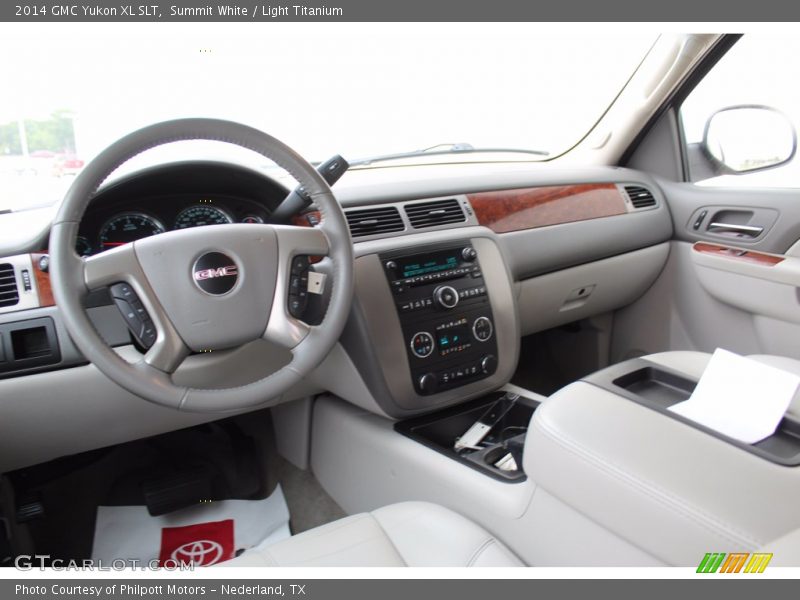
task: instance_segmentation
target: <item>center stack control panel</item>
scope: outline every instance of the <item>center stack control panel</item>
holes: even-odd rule
[[[496,371],[498,354],[491,306],[476,250],[467,242],[451,245],[430,247],[417,253],[388,253],[380,255],[395,303],[395,307],[400,320],[414,387],[418,394],[428,395],[447,390],[488,377]]]

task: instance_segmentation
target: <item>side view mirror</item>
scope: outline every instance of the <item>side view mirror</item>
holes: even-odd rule
[[[758,105],[738,105],[724,108],[714,113],[706,123],[702,146],[704,152],[720,173],[729,174],[740,174],[777,167],[791,161],[797,151],[797,136],[793,124],[785,114],[771,107]]]

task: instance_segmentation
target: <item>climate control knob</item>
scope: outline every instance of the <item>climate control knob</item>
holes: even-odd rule
[[[493,333],[493,326],[491,321],[488,317],[482,316],[476,319],[473,324],[472,329],[473,334],[476,339],[481,342],[485,342],[489,340]]]
[[[433,293],[433,298],[437,305],[446,309],[452,309],[459,303],[459,295],[457,290],[451,286],[442,285],[436,288]]]
[[[433,373],[426,373],[419,377],[418,384],[421,391],[426,394],[430,394],[435,392],[438,386],[438,380],[437,376]]]
[[[482,372],[485,374],[491,374],[496,370],[497,366],[497,360],[495,356],[490,354],[486,356],[482,359],[480,364]]]
[[[432,335],[425,331],[416,333],[411,337],[410,348],[413,354],[418,358],[425,358],[431,355],[434,349],[434,339]]]

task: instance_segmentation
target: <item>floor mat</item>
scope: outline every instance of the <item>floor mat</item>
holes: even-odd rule
[[[157,517],[150,516],[145,506],[100,506],[97,511],[92,558],[109,565],[115,559],[137,560],[145,564],[153,560],[185,562],[193,561],[196,565],[207,566],[229,559],[246,549],[261,545],[265,546],[290,537],[289,524],[289,510],[282,490],[279,485],[270,496],[262,500],[226,500],[203,504]]]
[[[291,512],[291,527],[292,533],[296,534],[345,517],[346,514],[324,490],[310,470],[301,470],[282,458],[278,458],[276,466],[277,474]]]

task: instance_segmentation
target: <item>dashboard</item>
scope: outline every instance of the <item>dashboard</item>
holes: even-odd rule
[[[336,185],[336,194],[350,226],[355,262],[355,295],[349,319],[338,345],[324,362],[280,401],[329,392],[374,413],[402,419],[463,402],[507,383],[516,368],[521,336],[622,307],[637,299],[658,275],[666,261],[673,224],[657,182],[643,172],[605,167],[569,169],[465,165],[438,169],[436,178],[429,168],[353,170]],[[0,450],[15,449],[0,466],[0,471],[213,420],[213,415],[196,415],[155,407],[115,385],[92,366],[74,345],[52,296],[46,262],[49,221],[22,246],[6,241],[0,263],[15,274],[19,298],[10,306],[0,305],[0,334],[5,358],[0,357],[0,417],[20,433],[0,442]],[[272,214],[288,194],[290,182],[272,178],[271,173],[229,163],[195,161],[148,168],[101,187],[80,220],[81,254],[93,253],[164,231],[222,223],[271,222]],[[279,348],[261,343],[237,350],[191,355],[177,375],[186,385],[209,388],[243,385],[283,366],[291,358]],[[142,355],[112,299],[100,290],[87,299],[87,314],[105,341],[132,363]],[[321,216],[313,208],[292,220],[294,225],[313,227]],[[60,425],[77,419],[94,434],[83,439]],[[49,445],[26,445],[25,438],[44,426]],[[330,265],[323,261],[309,266],[330,277]],[[324,314],[324,296],[318,296],[320,307],[311,313]],[[60,390],[59,403],[50,402],[54,388]],[[125,423],[124,428],[107,428],[107,422]],[[641,191],[650,192],[648,203],[641,204]]]

